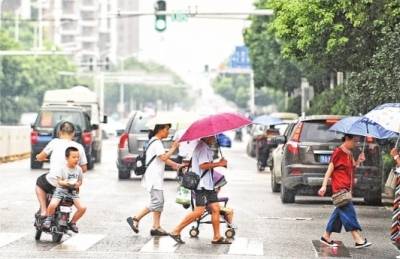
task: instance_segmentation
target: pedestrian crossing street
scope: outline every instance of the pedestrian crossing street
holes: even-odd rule
[[[191,255],[196,255],[196,251],[200,255],[204,255],[205,251],[226,255],[235,258],[235,256],[264,256],[264,248],[262,240],[240,237],[236,238],[231,245],[211,245],[209,239],[201,238],[185,238],[186,244],[182,245],[176,244],[176,242],[169,237],[155,237],[141,238],[137,236],[131,237],[121,237],[121,239],[129,239],[133,241],[125,243],[120,241],[115,241],[115,236],[102,235],[98,234],[75,234],[71,236],[65,235],[60,243],[52,243],[50,235],[43,233],[41,241],[35,241],[33,233],[0,233],[0,258],[3,251],[4,252],[19,254],[30,249],[32,253],[39,252],[44,256],[47,251],[49,254],[85,252],[89,253],[92,252],[99,253],[103,250],[109,253],[113,251],[129,251],[135,254],[185,254],[189,249]],[[138,249],[134,249],[127,247],[123,247],[125,244],[133,245]],[[115,244],[119,244],[119,247],[115,247]],[[114,246],[111,248],[107,245]]]

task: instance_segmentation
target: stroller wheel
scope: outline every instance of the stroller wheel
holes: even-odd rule
[[[189,235],[193,238],[198,236],[199,235],[199,231],[198,228],[192,227],[190,231],[189,230]]]
[[[225,233],[226,238],[230,238],[228,239],[234,238],[235,234],[236,234],[234,229],[230,228],[231,229],[227,229],[225,232]]]

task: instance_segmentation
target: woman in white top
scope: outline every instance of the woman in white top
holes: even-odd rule
[[[64,167],[66,163],[65,154],[65,150],[69,147],[75,147],[79,150],[80,159],[79,164],[83,172],[87,172],[87,159],[82,145],[72,140],[74,136],[75,132],[75,128],[73,124],[67,121],[60,123],[59,137],[51,140],[46,146],[35,158],[39,161],[47,161],[50,154],[50,167],[49,172],[42,175],[37,178],[36,186],[35,190],[40,206],[41,215],[44,219],[47,215],[46,211],[47,207],[46,194],[52,194],[55,189],[57,185],[57,176],[60,169]]]
[[[177,169],[180,165],[170,159],[171,155],[175,152],[179,145],[177,141],[174,142],[168,152],[166,152],[161,140],[168,137],[169,135],[170,124],[163,124],[161,125],[155,125],[154,130],[150,132],[149,136],[150,140],[146,150],[146,163],[148,166],[142,180],[142,184],[150,195],[150,204],[138,212],[135,216],[127,218],[127,222],[135,233],[139,233],[139,221],[145,216],[151,212],[153,212],[153,226],[150,232],[151,236],[164,236],[168,233],[160,227],[160,219],[164,204],[163,185],[165,167],[165,163],[175,169]]]

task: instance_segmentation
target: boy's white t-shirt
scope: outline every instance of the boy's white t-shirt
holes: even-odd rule
[[[151,191],[151,189],[163,190],[163,183],[165,168],[165,162],[158,157],[165,154],[165,149],[163,145],[161,140],[160,140],[153,136],[148,143],[154,142],[147,148],[146,154],[146,163],[147,165],[155,154],[156,157],[147,168],[145,173],[142,178],[142,185],[147,191]]]
[[[78,165],[87,165],[87,160],[86,155],[83,147],[81,144],[71,140],[55,138],[51,140],[43,150],[47,155],[51,155],[50,158],[50,168],[49,172],[46,176],[47,181],[52,185],[56,187],[57,185],[57,177],[61,169],[66,166],[66,161],[65,152],[68,147],[76,147],[79,152],[80,159]]]

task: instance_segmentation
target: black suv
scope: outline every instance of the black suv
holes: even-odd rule
[[[289,129],[288,137],[283,148],[281,167],[282,174],[281,185],[281,199],[283,203],[294,203],[296,194],[307,195],[316,195],[319,188],[320,188],[332,154],[334,149],[341,144],[342,134],[337,134],[328,130],[331,126],[343,117],[339,116],[323,115],[318,116],[310,116],[301,119]],[[366,203],[370,205],[377,205],[381,203],[381,189],[382,173],[381,169],[382,161],[380,147],[373,138],[367,138],[367,144],[365,150],[366,161],[359,167],[356,170],[355,176],[357,180],[353,193],[354,197],[363,197]],[[361,138],[359,144],[352,154],[357,158],[361,151],[363,143],[363,138]],[[330,187],[327,193],[331,193]]]
[[[44,163],[36,161],[36,155],[41,152],[46,145],[55,137],[56,133],[55,128],[60,121],[68,121],[74,124],[76,128],[74,140],[83,145],[88,163],[88,169],[92,169],[94,166],[95,156],[92,148],[93,140],[92,130],[93,128],[90,124],[90,118],[88,114],[80,108],[67,106],[50,106],[46,107],[42,107],[38,114],[36,120],[32,126],[31,139],[31,169],[41,169]]]

